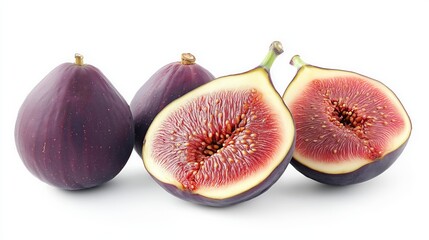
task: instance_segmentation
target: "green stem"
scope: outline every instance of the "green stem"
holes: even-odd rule
[[[269,71],[273,63],[277,57],[278,56],[283,53],[283,49],[282,44],[278,41],[274,41],[270,46],[269,51],[266,56],[265,58],[259,66],[264,68],[268,71]]]
[[[303,66],[307,65],[301,58],[299,55],[294,55],[296,56],[293,56],[290,62],[290,64],[297,68],[298,69],[299,69]]]

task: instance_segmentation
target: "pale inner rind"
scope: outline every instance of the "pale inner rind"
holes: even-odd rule
[[[157,179],[162,182],[173,185],[181,189],[183,188],[181,183],[168,170],[157,164],[152,154],[154,138],[157,131],[165,120],[178,106],[182,106],[196,98],[203,96],[208,95],[221,86],[223,91],[245,89],[256,89],[263,96],[262,100],[271,108],[271,112],[277,115],[274,119],[278,119],[278,130],[283,138],[276,142],[282,143],[282,145],[276,147],[277,151],[271,158],[266,160],[267,165],[255,172],[253,175],[223,186],[211,187],[207,187],[201,186],[192,193],[197,194],[210,198],[217,199],[223,199],[231,197],[251,189],[259,184],[269,176],[274,170],[285,158],[293,143],[295,135],[294,125],[292,117],[285,107],[283,101],[272,86],[270,82],[266,71],[260,68],[258,68],[244,74],[224,77],[208,83],[198,88],[191,93],[183,96],[172,103],[165,108],[159,113],[148,130],[143,147],[143,158],[145,166],[149,173]]]
[[[365,79],[369,83],[376,88],[382,90],[398,112],[404,121],[404,126],[402,131],[394,136],[391,137],[385,147],[381,158],[395,150],[403,144],[409,137],[411,130],[411,123],[405,110],[401,103],[393,92],[383,84],[378,81],[353,72],[348,72],[340,70],[326,69],[306,65],[300,69],[284,93],[283,98],[287,106],[293,106],[294,102],[313,80],[323,81],[324,79],[339,78],[343,77],[347,78],[353,76],[361,79]],[[307,158],[300,153],[299,149],[295,149],[293,157],[301,163],[315,170],[326,173],[333,174],[338,174],[352,172],[374,161],[360,156],[347,159],[341,162],[329,162],[322,159]]]

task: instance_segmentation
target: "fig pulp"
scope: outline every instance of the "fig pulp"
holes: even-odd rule
[[[50,72],[29,94],[23,103],[19,111],[15,128],[15,139],[18,152],[28,170],[41,180],[57,187],[69,190],[75,190],[95,187],[112,179],[119,173],[126,163],[132,151],[134,140],[134,134],[132,116],[128,104],[103,74],[98,69],[91,65],[83,64],[83,56],[76,54],[76,63],[63,63]]]
[[[145,167],[153,178],[169,192],[178,197],[196,203],[212,206],[225,206],[245,201],[257,196],[269,188],[284,172],[291,158],[295,140],[295,130],[291,114],[271,83],[269,70],[276,57],[283,51],[280,42],[274,42],[265,60],[255,69],[239,74],[218,78],[193,90],[169,104],[157,115],[147,132],[143,146],[143,159]]]
[[[132,112],[135,126],[135,151],[142,157],[142,146],[145,135],[150,125],[157,114],[168,104],[179,97],[201,85],[214,79],[214,76],[207,70],[201,66],[195,63],[195,57],[189,53],[183,53],[181,62],[174,62],[166,65],[153,74],[149,80],[138,90],[130,104],[131,112]]]
[[[333,185],[347,185],[366,181],[380,174],[390,167],[402,152],[411,134],[411,122],[402,104],[393,92],[381,82],[353,72],[315,67],[304,63],[299,56],[295,56],[290,63],[299,69],[296,75],[287,88],[283,96],[284,101],[291,111],[295,121],[297,132],[296,148],[291,163],[295,168],[308,177],[320,182]]]

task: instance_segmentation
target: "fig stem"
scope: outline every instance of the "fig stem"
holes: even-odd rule
[[[84,58],[83,55],[82,55],[78,53],[76,53],[75,56],[75,64],[80,65],[78,66],[82,66],[84,64],[83,59]]]
[[[298,69],[299,69],[303,66],[307,65],[301,58],[299,55],[295,55],[295,57],[294,55],[290,61],[290,64],[297,68]]]
[[[195,56],[190,53],[182,53],[181,58],[181,64],[186,65],[190,65],[195,64],[196,59]]]
[[[268,71],[269,71],[273,63],[277,57],[278,56],[283,53],[283,48],[281,42],[277,41],[274,41],[270,46],[269,51],[266,56],[265,58],[259,66],[264,68]]]

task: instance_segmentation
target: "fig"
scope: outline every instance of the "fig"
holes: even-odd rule
[[[193,90],[167,105],[155,118],[148,130],[143,143],[143,158],[144,166],[153,178],[168,192],[182,199],[202,205],[221,207],[239,203],[254,198],[265,191],[278,180],[285,170],[290,161],[295,142],[295,129],[291,114],[272,84],[269,71],[276,57],[283,52],[280,42],[273,42],[265,59],[258,67],[243,73],[220,77]]]
[[[393,91],[381,82],[363,75],[349,71],[321,68],[307,64],[297,55],[292,58],[291,62],[298,70],[295,76],[285,91],[283,97],[295,120],[297,137],[296,146],[291,163],[296,169],[306,176],[319,182],[331,185],[346,185],[360,183],[371,179],[379,175],[391,166],[403,151],[411,134],[411,121],[405,109]]]
[[[135,151],[142,157],[142,147],[144,137],[150,125],[155,117],[166,105],[179,97],[201,85],[214,79],[214,76],[207,70],[201,66],[195,63],[196,59],[191,53],[182,53],[180,62],[174,62],[166,65],[161,68],[150,77],[136,93],[130,104],[131,111],[133,115],[135,131]]]
[[[27,169],[34,175],[41,180],[56,187],[68,190],[76,190],[94,187],[113,179],[125,166],[132,151],[134,142],[134,130],[131,112],[128,104],[100,70],[90,64],[83,64],[83,55],[75,54],[76,63],[63,63],[51,71],[29,94],[24,101],[19,111],[15,127],[15,139],[18,152]]]

